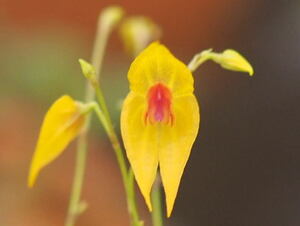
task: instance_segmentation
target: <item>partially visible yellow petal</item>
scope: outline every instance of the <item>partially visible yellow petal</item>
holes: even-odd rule
[[[140,189],[143,196],[150,211],[152,210],[150,195],[151,189],[155,179],[158,165],[158,149],[157,140],[158,132],[154,126],[145,126],[144,119],[147,103],[145,97],[135,94],[134,92],[130,92],[124,101],[121,116],[121,131],[123,140],[127,155],[134,173],[135,177]]]
[[[161,34],[161,30],[153,21],[146,17],[140,16],[134,16],[125,19],[120,28],[120,34],[126,51],[131,55],[135,57],[136,56],[145,48],[152,42],[158,40]]]
[[[190,71],[185,64],[180,61],[172,55],[168,49],[163,45],[159,44],[158,42],[154,42],[141,52],[131,65],[128,73],[128,77],[130,84],[130,89],[135,92],[141,95],[146,95],[150,87],[158,83],[162,83],[169,87],[170,87],[173,96],[179,96],[189,94],[193,92],[193,86],[194,82],[193,77]]]
[[[33,158],[31,164],[28,180],[28,186],[32,187],[41,169],[51,162],[61,154],[66,147],[80,132],[83,127],[85,119],[79,103],[75,101],[70,97],[65,95],[58,99],[54,103],[50,108],[45,117],[41,128],[39,137]]]
[[[230,49],[228,49],[223,52],[224,53],[217,54],[211,58],[213,60],[218,63],[224,68],[229,70],[245,72],[249,73],[250,76],[252,76],[254,72],[253,68],[252,67],[248,61],[239,53],[237,51]]]
[[[196,138],[199,129],[200,117],[198,104],[195,95],[192,94],[178,98],[174,98],[173,103],[173,107],[174,121],[172,126],[162,126],[159,136],[160,137],[159,146],[159,163],[161,176],[166,196],[167,216],[169,217],[171,214],[178,190],[180,182],[183,172],[191,151],[192,146]]]

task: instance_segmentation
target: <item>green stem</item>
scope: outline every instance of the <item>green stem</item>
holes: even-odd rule
[[[153,208],[152,213],[152,225],[155,226],[163,226],[162,208],[161,191],[161,184],[158,178],[157,178],[153,186],[152,194],[151,195]]]
[[[209,49],[205,50],[195,55],[189,63],[187,67],[188,67],[191,72],[193,72],[201,65],[208,60],[210,60],[213,53],[212,54],[212,49]]]
[[[100,107],[103,111],[106,118],[110,125],[110,127],[113,127],[112,124],[111,118],[109,113],[108,110],[104,96],[102,91],[99,86],[99,85],[98,81],[97,83],[93,84],[95,91],[97,99],[100,105]]]
[[[80,136],[79,140],[78,141],[78,147],[76,157],[74,178],[72,190],[69,205],[68,214],[65,223],[66,226],[72,226],[74,225],[76,220],[80,213],[82,213],[84,210],[80,208],[81,205],[80,200],[80,196],[82,188],[83,181],[86,162],[86,148],[87,150],[85,139],[86,141],[86,136]]]
[[[128,210],[132,217],[132,225],[135,226],[143,226],[143,222],[139,219],[139,216],[135,198],[134,178],[134,175],[132,169],[130,168],[128,173],[127,190],[127,194]]]
[[[91,117],[87,116],[86,124],[84,130],[81,134],[78,140],[77,146],[77,150],[74,176],[71,194],[70,197],[68,212],[65,223],[65,226],[74,226],[77,217],[82,211],[80,207],[82,202],[80,200],[81,193],[83,182],[86,162],[87,148],[87,135],[90,125]],[[93,50],[92,59],[91,61],[94,66],[96,70],[96,79],[98,80],[102,65],[103,58],[107,41],[110,33],[107,29],[105,33],[102,29],[101,31],[100,22],[100,16],[99,18],[97,31]],[[95,97],[95,92],[93,88],[87,80],[86,87],[86,93],[85,98],[87,102],[92,101]]]
[[[120,143],[113,126],[102,91],[101,90],[98,81],[102,66],[102,63],[108,38],[111,32],[113,27],[121,13],[119,8],[111,8],[99,16],[98,26],[91,62],[95,69],[95,76],[92,82],[88,79],[86,87],[86,102],[90,103],[103,125],[113,147],[121,173],[127,197],[128,210],[130,215],[132,226],[142,226],[143,222],[140,221],[135,200],[134,185],[134,178],[132,172],[127,170],[126,162]],[[66,219],[65,226],[74,226],[77,217],[86,207],[85,203],[81,202],[80,199],[84,175],[87,150],[87,135],[90,125],[91,119],[89,115],[86,121],[85,129],[79,138],[78,143],[74,180],[70,200],[68,214]],[[97,103],[93,102],[96,95],[101,107],[99,107]],[[107,21],[103,18],[105,17],[112,21]]]
[[[106,117],[105,113],[101,111],[98,104],[95,103],[93,107],[97,116],[104,128],[107,134],[112,145],[114,151],[116,155],[118,164],[120,168],[122,178],[125,189],[127,200],[128,210],[130,215],[131,221],[132,226],[141,226],[144,224],[143,223],[139,218],[138,210],[136,204],[134,186],[134,178],[133,173],[131,169],[128,172],[126,164],[125,157],[121,148],[119,140],[116,134],[113,126],[110,120]],[[99,89],[99,87],[95,87],[95,89]]]

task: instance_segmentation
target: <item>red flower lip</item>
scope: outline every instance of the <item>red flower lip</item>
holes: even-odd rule
[[[156,122],[161,122],[165,124],[169,124],[169,122],[172,126],[173,124],[174,117],[171,110],[171,104],[172,96],[170,91],[168,87],[161,83],[156,83],[158,84],[154,85],[149,89],[148,94],[148,107],[147,111],[145,115],[145,123],[146,125],[149,120],[150,124],[154,124]]]

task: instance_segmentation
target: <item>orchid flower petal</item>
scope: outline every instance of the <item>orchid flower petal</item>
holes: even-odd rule
[[[190,155],[191,149],[198,133],[200,120],[199,109],[197,101],[193,94],[187,96],[176,98],[174,98],[173,105],[174,122],[172,126],[167,126],[163,127],[160,133],[160,145],[159,160],[160,172],[166,196],[167,214],[168,218],[170,216],[172,211],[175,200],[182,175],[186,164]]]
[[[49,110],[46,114],[42,125],[36,148],[34,154],[31,164],[30,169],[28,180],[28,186],[31,187],[33,186],[38,175],[41,169],[50,163],[60,155],[64,150],[69,143],[79,134],[83,127],[85,120],[84,115],[80,108],[80,104],[72,99],[71,97],[65,95],[56,100]]]
[[[157,42],[151,44],[143,51],[140,54],[133,62],[129,70],[128,74],[128,78],[130,85],[130,89],[135,92],[141,95],[147,95],[148,90],[154,85],[159,82],[163,83],[171,89],[174,96],[186,95],[192,93],[194,89],[194,82],[193,77],[190,71],[186,65],[173,56],[167,48]]]
[[[151,200],[150,197],[151,189],[155,179],[158,165],[158,161],[157,132],[155,127],[145,127],[143,116],[146,108],[145,101],[144,97],[137,95],[133,92],[131,92],[124,101],[123,106],[121,117],[121,130],[127,155],[134,173],[137,182],[144,198],[150,211],[152,210]]]

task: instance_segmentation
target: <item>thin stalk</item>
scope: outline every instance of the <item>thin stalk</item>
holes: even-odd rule
[[[65,223],[65,226],[74,226],[76,219],[81,212],[80,209],[81,203],[80,199],[83,182],[86,162],[87,148],[87,135],[90,125],[91,118],[90,114],[87,118],[85,128],[81,134],[78,139],[74,178],[70,198],[68,212]],[[92,57],[91,62],[94,66],[96,70],[96,79],[98,80],[102,65],[106,45],[110,32],[108,31],[104,32],[101,28],[100,23],[100,18],[99,16],[97,31],[95,39]],[[87,80],[86,87],[86,93],[85,98],[87,102],[94,100],[95,96],[95,92],[93,88]]]
[[[97,103],[96,105],[95,103],[94,108],[95,112],[97,116],[104,128],[107,134],[112,145],[114,151],[116,155],[118,164],[120,168],[122,178],[125,189],[127,200],[128,209],[130,216],[132,226],[141,226],[144,224],[143,223],[139,218],[138,210],[136,204],[134,186],[134,177],[133,173],[131,169],[128,171],[127,169],[125,157],[122,150],[120,143],[113,126],[110,120],[107,119],[104,112],[102,112]],[[96,90],[100,87],[96,86],[94,87]]]
[[[132,225],[135,226],[143,226],[143,222],[141,221],[139,217],[138,210],[136,203],[135,195],[134,180],[134,175],[132,169],[130,168],[128,173],[127,190],[127,194],[128,210],[132,217]]]
[[[191,72],[193,72],[201,65],[208,60],[210,60],[212,55],[215,53],[212,53],[212,49],[208,49],[206,50],[205,50],[195,55],[189,63],[187,67],[188,67]]]
[[[111,126],[112,128],[112,123],[110,115],[108,111],[108,110],[104,96],[102,90],[100,89],[98,81],[96,82],[98,83],[94,83],[93,86],[94,87],[97,99],[100,105],[100,107],[103,111],[107,120]]]
[[[153,208],[152,213],[152,225],[155,226],[163,226],[163,218],[162,211],[161,188],[160,184],[161,186],[160,180],[157,178],[153,186],[152,194],[151,195]]]
[[[87,150],[85,139],[87,138],[84,136],[80,136],[77,144],[78,146],[76,155],[75,170],[73,184],[70,199],[68,212],[67,217],[65,222],[65,226],[72,226],[74,225],[76,220],[80,213],[81,213],[85,211],[80,208],[81,204],[80,202],[80,198],[82,187],[86,162],[86,148]]]
[[[143,222],[140,221],[135,200],[134,187],[134,178],[132,172],[127,170],[126,162],[120,143],[113,126],[102,91],[101,90],[98,81],[102,66],[103,59],[108,38],[112,30],[112,25],[117,20],[116,13],[120,15],[119,9],[111,8],[110,11],[106,11],[102,16],[100,15],[98,22],[98,27],[95,40],[91,62],[95,69],[95,77],[93,78],[93,82],[87,79],[86,90],[86,102],[91,103],[98,117],[102,123],[113,147],[121,173],[126,193],[127,199],[128,209],[130,216],[132,226],[142,226]],[[85,203],[80,201],[80,197],[84,176],[87,147],[87,135],[90,125],[91,118],[88,116],[84,130],[79,138],[78,144],[74,180],[70,199],[68,215],[64,226],[74,226],[77,217],[86,207]],[[103,19],[105,14],[107,19],[112,19],[111,24]],[[100,106],[93,101],[95,98],[96,94]]]

